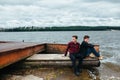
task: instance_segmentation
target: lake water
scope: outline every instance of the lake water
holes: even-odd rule
[[[98,79],[103,80],[120,80],[120,40],[119,42],[120,38],[120,31],[72,31],[60,32],[56,31],[58,32],[0,32],[0,41],[22,41],[24,40],[26,42],[32,42],[49,43],[67,43],[71,40],[71,36],[74,35],[78,35],[79,39],[77,40],[81,43],[83,39],[84,34],[85,35],[89,35],[90,37],[90,42],[95,44],[99,44],[100,46],[100,51],[103,56],[104,56],[104,60],[101,61],[102,63],[101,67],[98,68],[99,72],[99,76],[100,78]]]

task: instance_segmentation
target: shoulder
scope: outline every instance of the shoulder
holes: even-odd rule
[[[83,40],[81,44],[85,43],[84,42]]]
[[[81,45],[85,45],[87,43],[84,41],[82,41]]]
[[[69,44],[67,45],[73,44],[73,42],[71,41],[67,43]]]
[[[82,43],[88,43],[84,41],[83,41]]]
[[[77,42],[78,45],[81,45],[79,44],[81,43]]]

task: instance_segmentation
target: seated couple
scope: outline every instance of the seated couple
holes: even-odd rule
[[[72,66],[74,70],[75,75],[78,76],[79,76],[80,72],[82,72],[81,68],[82,69],[81,65],[82,67],[82,62],[84,58],[88,56],[92,53],[97,57],[99,58],[97,59],[101,59],[101,57],[99,53],[95,51],[97,50],[94,49],[94,45],[87,43],[89,42],[89,38],[91,38],[87,35],[85,35],[82,44],[81,42],[81,46],[79,42],[77,42],[78,37],[75,35],[73,36],[72,37],[72,41],[68,43],[68,45],[64,56],[67,56],[67,53],[69,53],[69,56],[72,62]],[[76,62],[77,58],[79,62],[77,66]]]

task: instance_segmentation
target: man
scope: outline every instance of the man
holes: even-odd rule
[[[80,47],[80,53],[81,53],[83,58],[84,58],[90,55],[90,53],[92,53],[97,57],[100,59],[102,59],[102,55],[101,57],[98,51],[97,53],[95,49],[94,50],[94,45],[87,43],[89,42],[89,38],[90,38],[87,34],[86,36],[85,34],[84,39]]]
[[[69,54],[69,56],[72,62],[72,66],[74,70],[75,75],[78,76],[79,76],[80,72],[80,67],[82,63],[82,59],[79,54],[80,50],[80,43],[77,42],[78,37],[75,35],[73,36],[72,37],[72,41],[68,43],[67,49],[66,50],[65,55],[66,57],[68,52]],[[79,61],[78,66],[76,63],[77,59]]]

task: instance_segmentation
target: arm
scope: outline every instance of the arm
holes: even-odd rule
[[[83,46],[86,47],[93,47],[95,46],[86,42],[83,42]]]
[[[94,47],[94,45],[88,43],[88,47]]]
[[[80,48],[81,44],[79,42],[79,51],[80,53]]]
[[[69,47],[70,44],[68,43],[64,56],[67,56],[67,54]]]

